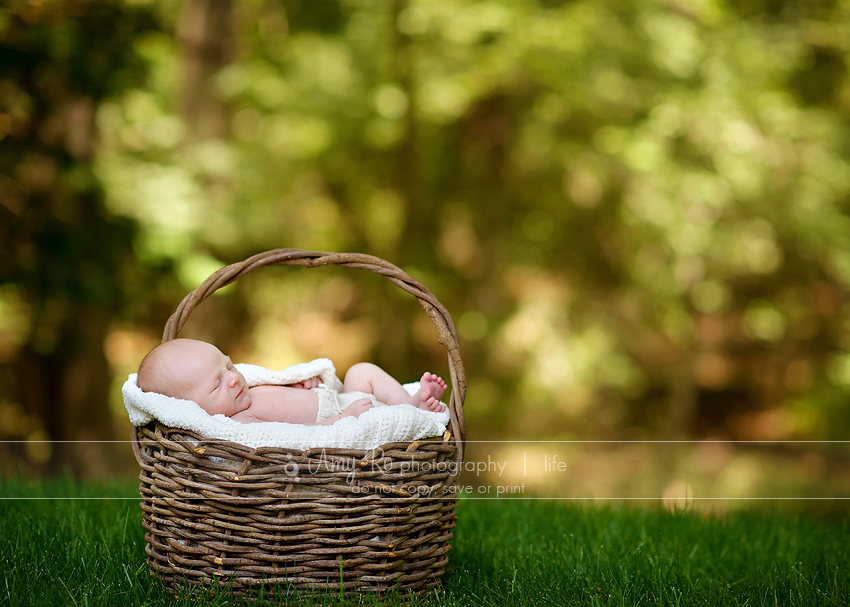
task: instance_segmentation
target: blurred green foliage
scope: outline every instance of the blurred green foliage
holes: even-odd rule
[[[121,249],[105,245],[92,259],[125,303],[109,312],[108,355],[121,380],[155,339],[169,308],[218,266],[278,247],[367,252],[386,258],[424,281],[457,318],[470,385],[466,411],[478,436],[649,436],[754,439],[846,439],[850,420],[845,404],[850,390],[850,147],[850,79],[850,2],[739,1],[325,0],[144,1],[51,3],[56,30],[39,38],[28,25],[33,47],[50,59],[23,64],[7,51],[35,3],[14,5],[2,13],[3,91],[22,90],[28,80],[73,84],[92,103],[97,135],[91,162],[68,158],[68,168],[105,192],[105,207],[66,225],[63,235],[114,232],[98,221],[137,227],[115,241],[133,245],[133,276],[121,275]],[[366,357],[407,378],[445,360],[425,315],[390,295],[382,283],[343,273],[320,276],[266,272],[213,299],[193,333],[214,340],[240,358],[273,364],[325,354],[341,367]],[[5,256],[1,306],[21,322],[2,321],[4,365],[37,338],[37,313],[44,296],[20,286],[21,250],[46,252],[42,226],[9,237],[12,222],[33,222],[35,193],[21,187],[29,160],[42,143],[20,135],[21,112],[4,91],[0,111],[2,175],[3,207],[4,250],[12,241],[19,253]],[[217,39],[197,34],[197,15],[206,10],[227,21]],[[67,205],[41,212],[59,223]],[[54,182],[35,177],[42,190],[58,195]],[[93,15],[113,10],[108,28]],[[156,25],[139,27],[142,13]]]
[[[68,466],[79,473],[89,468],[98,470],[105,451],[95,443],[76,448],[68,441],[114,439],[108,400],[112,375],[102,348],[113,319],[129,295],[130,275],[138,274],[131,243],[136,227],[131,219],[108,213],[102,187],[92,168],[97,146],[92,117],[103,99],[120,94],[143,78],[146,68],[131,46],[137,34],[155,25],[152,15],[115,3],[57,3],[13,2],[0,13],[0,252],[0,374],[0,439],[29,439],[25,452],[31,462]],[[11,443],[2,450],[22,450],[22,445]],[[54,440],[53,446],[38,441]]]

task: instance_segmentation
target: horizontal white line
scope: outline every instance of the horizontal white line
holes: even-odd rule
[[[649,444],[707,444],[711,443],[734,444],[848,444],[850,440],[715,440],[710,440],[504,440],[482,441],[464,441],[465,444],[476,443],[485,444],[489,443],[552,444],[638,444],[644,443]],[[133,442],[128,440],[6,440],[0,442],[0,444],[67,443],[108,443],[129,444]],[[203,444],[213,444],[217,442],[227,443],[234,442],[226,439],[214,439],[202,438]],[[156,440],[139,439],[143,442],[156,444]],[[416,441],[394,441],[398,442],[418,442]],[[320,449],[323,447],[312,447],[312,449]],[[351,444],[347,440],[345,444]],[[417,439],[420,441],[428,439]]]
[[[659,501],[665,500],[674,501],[696,501],[700,500],[713,501],[758,501],[762,500],[777,501],[802,501],[806,500],[817,501],[834,500],[832,501],[850,500],[850,497],[670,497],[666,498],[658,497],[517,497],[477,497],[463,494],[457,496],[461,499],[480,500],[499,500],[506,501],[529,500],[570,501],[608,500],[613,501],[633,501],[637,500],[646,501],[650,500]],[[0,497],[0,501],[23,500],[126,500],[143,501],[141,497]],[[380,493],[373,494],[361,494],[353,497],[379,497],[389,499],[407,499],[406,496],[391,495]],[[196,498],[167,498],[175,501],[195,501],[193,500],[228,502],[228,498],[215,499],[200,497]],[[282,500],[305,499],[313,499],[309,497],[301,497],[292,496],[277,498]],[[445,499],[444,495],[436,497],[418,496],[422,499]],[[272,499],[267,497],[257,498],[237,498],[233,500],[248,499]],[[320,496],[315,499],[327,499],[327,496]],[[157,498],[163,502],[166,498]],[[337,499],[343,496],[338,496],[331,499]]]

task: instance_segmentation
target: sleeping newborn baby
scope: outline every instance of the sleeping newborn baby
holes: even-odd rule
[[[331,425],[345,417],[357,417],[374,406],[408,404],[427,411],[440,412],[446,408],[440,401],[447,388],[446,384],[439,376],[425,372],[420,381],[420,389],[412,396],[393,378],[379,367],[369,363],[357,363],[350,368],[345,377],[342,391],[331,390],[316,377],[289,386],[265,385],[249,387],[244,377],[233,365],[230,359],[209,343],[188,339],[176,339],[157,346],[142,360],[136,382],[141,390],[193,401],[211,415],[221,414],[243,423],[265,422],[269,421],[308,425]]]

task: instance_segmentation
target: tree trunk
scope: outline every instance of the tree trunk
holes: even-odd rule
[[[198,140],[224,137],[228,131],[226,106],[215,88],[215,76],[231,59],[233,43],[232,15],[233,11],[232,0],[187,0],[181,15],[178,34],[182,44],[180,110],[193,137]]]

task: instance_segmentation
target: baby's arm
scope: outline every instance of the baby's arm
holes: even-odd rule
[[[249,408],[232,416],[233,419],[242,423],[253,423],[274,421],[308,426],[325,425],[330,425],[345,417],[359,417],[363,412],[372,408],[371,400],[367,398],[356,400],[340,414],[319,422],[315,421],[317,414],[317,395],[304,390],[281,386],[264,385],[251,388],[249,392],[252,401]]]
[[[317,376],[292,384],[287,384],[288,387],[306,389],[313,389],[318,387],[322,383],[320,378]]]
[[[322,421],[304,425],[332,425],[338,421],[346,417],[354,417],[358,418],[364,412],[374,407],[370,399],[364,398],[355,401],[344,410],[341,414],[328,418]]]

